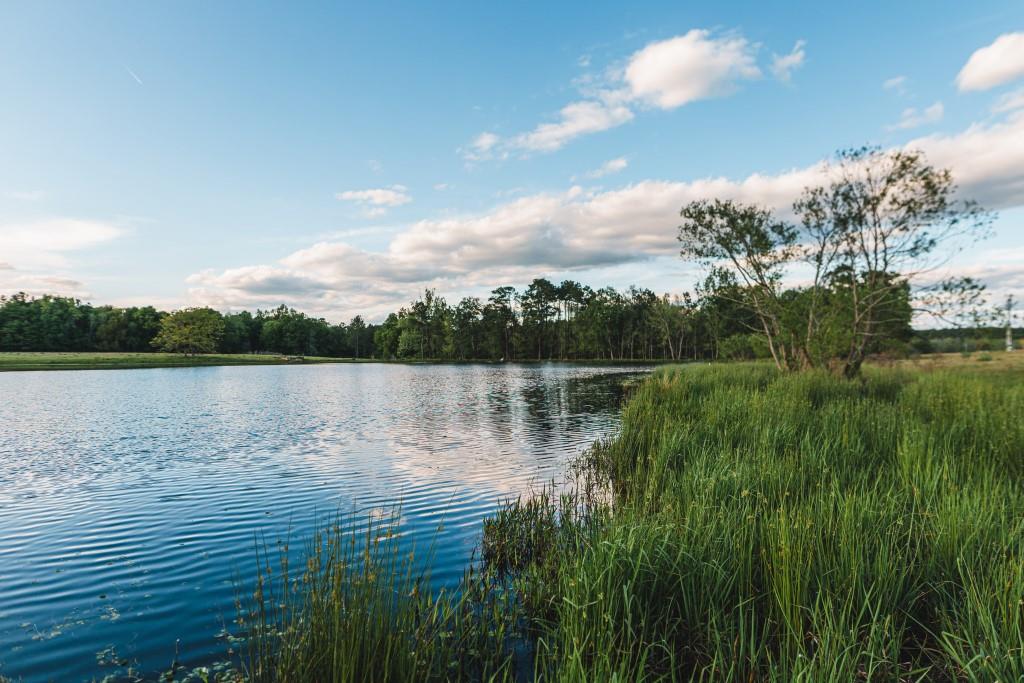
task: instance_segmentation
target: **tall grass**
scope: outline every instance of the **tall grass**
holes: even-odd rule
[[[257,680],[478,680],[522,678],[550,681],[911,681],[1021,681],[1024,672],[1024,383],[993,374],[872,370],[854,383],[823,374],[782,375],[759,365],[666,368],[641,385],[627,405],[618,437],[594,447],[585,460],[588,483],[575,497],[546,495],[512,504],[485,524],[482,563],[470,570],[459,592],[434,594],[381,542],[315,542],[302,580],[292,580],[288,608],[272,615],[266,592],[255,599],[256,635],[247,670]],[[595,496],[594,482],[607,484],[611,497]]]
[[[341,518],[321,529],[306,545],[305,564],[296,570],[290,566],[287,544],[273,557],[264,551],[259,560],[259,573],[251,592],[239,592],[237,625],[245,643],[241,655],[241,672],[248,681],[348,681],[509,680],[515,654],[508,616],[515,613],[506,602],[514,598],[488,574],[481,574],[475,565],[469,568],[458,591],[429,591],[430,575],[418,567],[414,553],[401,545],[396,513],[381,517],[373,516],[362,526]]]

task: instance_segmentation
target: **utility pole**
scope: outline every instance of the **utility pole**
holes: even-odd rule
[[[1013,335],[1012,336],[1013,310],[1013,298],[1012,294],[1007,297],[1006,310],[1006,328],[1005,333],[1006,351],[1010,352],[1014,350]]]

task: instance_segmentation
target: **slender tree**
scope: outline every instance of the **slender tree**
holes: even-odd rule
[[[881,335],[904,292],[947,262],[964,244],[963,237],[974,241],[986,235],[992,218],[973,201],[958,199],[950,170],[929,166],[922,152],[898,150],[885,152],[873,147],[841,151],[825,171],[828,182],[820,187],[808,188],[793,207],[811,241],[804,254],[814,266],[813,304],[807,317],[808,335],[813,335],[820,322],[822,293],[831,290],[833,297],[842,296],[846,313],[846,343],[840,359],[844,376],[856,376],[875,339]]]

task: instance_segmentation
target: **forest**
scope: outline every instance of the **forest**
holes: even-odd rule
[[[569,279],[558,284],[539,277],[522,291],[510,286],[495,288],[486,299],[466,296],[453,305],[433,290],[429,290],[376,325],[356,315],[347,323],[334,323],[282,306],[269,311],[221,313],[208,309],[186,309],[203,313],[213,321],[207,352],[244,354],[257,353],[391,360],[734,360],[770,357],[763,335],[756,333],[753,313],[733,296],[708,284],[699,286],[695,295],[658,295],[648,289],[630,287],[623,292],[609,286],[596,290]],[[21,293],[0,298],[0,351],[81,351],[146,352],[164,348],[155,343],[164,321],[175,315],[150,307],[95,306],[70,298],[48,295],[33,297]],[[870,351],[898,356],[920,353],[995,350],[1001,348],[1004,331],[1000,326],[970,325],[920,330],[911,328],[911,306],[906,302],[894,320],[888,320],[886,334],[877,339]],[[1015,330],[1015,339],[1024,335],[1024,330]]]
[[[557,284],[540,277],[522,291],[510,286],[495,288],[486,299],[465,296],[454,305],[431,289],[378,324],[366,323],[360,315],[345,323],[334,323],[282,306],[269,311],[221,313],[208,309],[186,309],[213,319],[209,346],[195,350],[222,353],[274,353],[311,356],[420,360],[669,360],[766,357],[768,351],[757,334],[750,333],[751,314],[727,296],[698,287],[698,295],[658,295],[648,289],[630,287],[623,292],[611,287],[596,289],[568,280]],[[165,320],[184,312],[169,313],[150,307],[95,306],[70,298],[48,295],[34,297],[22,293],[0,298],[0,351],[89,351],[144,352],[165,348],[155,343]],[[880,350],[909,349],[912,343],[927,351],[923,338],[914,337],[908,313]]]

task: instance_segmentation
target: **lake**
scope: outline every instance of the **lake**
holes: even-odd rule
[[[433,549],[432,577],[437,584],[454,584],[465,569],[479,540],[481,520],[505,500],[562,478],[567,461],[617,426],[624,381],[648,368],[560,364],[448,365],[342,364],[0,373],[0,674],[27,681],[88,679],[125,675],[128,665],[149,676],[168,668],[178,649],[182,663],[193,667],[226,657],[224,630],[234,617],[235,581],[255,576],[255,542],[307,538],[318,521],[341,512],[359,519],[373,509],[399,506],[405,539]]]

